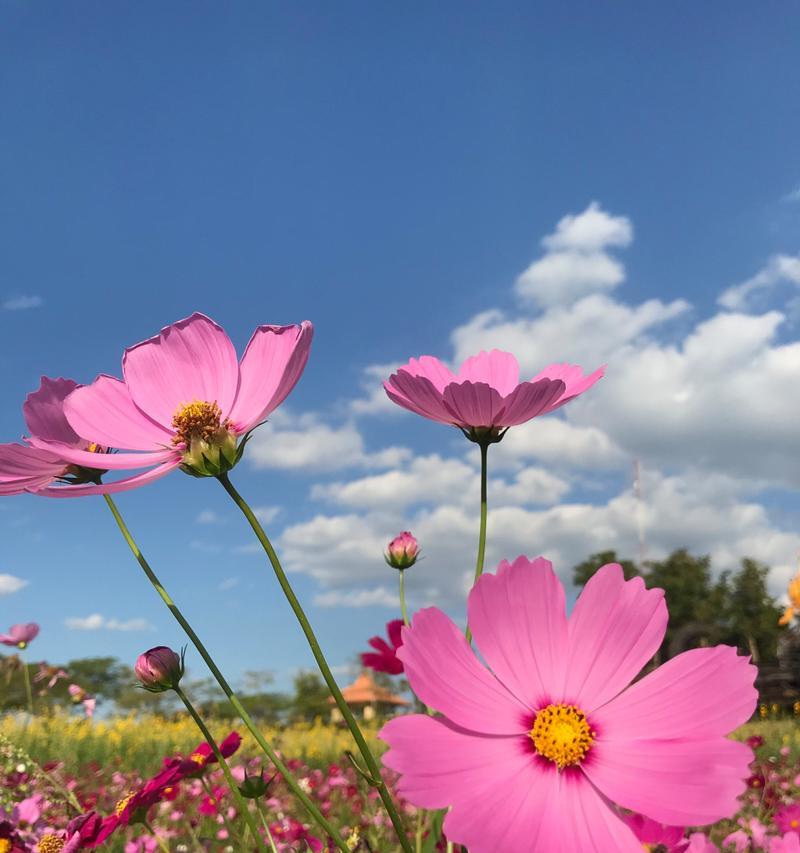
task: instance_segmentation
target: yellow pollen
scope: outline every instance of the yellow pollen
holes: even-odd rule
[[[40,853],[60,853],[65,844],[64,839],[52,834],[47,834],[39,840],[37,848]]]
[[[790,821],[790,827],[794,829],[800,827],[800,821],[796,819],[794,819]]]
[[[227,420],[222,421],[222,412],[216,401],[212,403],[196,400],[190,403],[181,405],[173,415],[172,426],[177,431],[173,439],[173,444],[190,446],[193,439],[201,439],[208,442],[223,429],[228,429],[231,423]]]
[[[561,771],[565,767],[579,764],[585,757],[591,748],[596,733],[592,731],[586,719],[585,713],[574,705],[550,704],[537,713],[530,736],[538,753],[543,757],[555,763]]]
[[[134,796],[134,792],[131,792],[130,794],[116,803],[114,811],[117,816],[120,816]]]
[[[7,839],[0,839],[0,853],[8,853],[11,849],[11,841]]]
[[[200,753],[194,753],[189,756],[190,760],[194,762],[200,766],[204,766],[207,761],[207,757]]]

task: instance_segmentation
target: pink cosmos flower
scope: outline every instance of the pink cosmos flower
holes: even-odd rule
[[[603,376],[604,367],[585,377],[580,367],[567,364],[552,364],[529,381],[519,382],[519,364],[512,354],[498,350],[491,350],[466,359],[456,375],[436,358],[429,356],[412,359],[383,383],[390,399],[404,408],[438,422],[457,426],[472,440],[499,440],[508,427],[521,424],[535,417],[552,411],[587,390]]]
[[[700,648],[681,654],[635,683],[630,684],[660,646],[668,622],[663,590],[647,590],[639,577],[626,582],[619,564],[603,566],[585,586],[569,619],[565,616],[565,593],[548,560],[520,557],[512,564],[501,562],[496,575],[482,575],[469,594],[468,616],[475,640],[491,671],[483,666],[456,625],[437,608],[422,609],[402,632],[403,644],[398,653],[412,688],[421,701],[445,716],[408,715],[391,720],[379,733],[390,747],[383,764],[401,774],[398,792],[417,808],[450,808],[443,825],[448,838],[476,853],[525,850],[531,853],[641,853],[641,844],[610,805],[616,804],[668,825],[702,826],[736,813],[753,752],[746,746],[724,736],[748,719],[756,705],[755,668],[732,647]]]
[[[92,719],[96,706],[96,699],[92,696],[83,688],[75,683],[68,686],[68,691],[74,703],[83,705],[85,716]]]
[[[774,819],[775,823],[782,833],[787,833],[793,831],[800,833],[800,803],[795,803],[782,806],[776,813]]]
[[[646,849],[662,849],[667,853],[682,853],[686,848],[689,842],[684,837],[684,827],[666,826],[639,814],[623,816],[623,820]]]
[[[12,625],[7,634],[0,634],[0,644],[13,647],[24,650],[38,634],[40,630],[40,626],[36,623],[29,623],[25,624],[18,624]]]
[[[96,445],[125,451],[104,456],[104,468],[147,468],[151,469],[125,481],[125,488],[132,488],[163,476],[178,466],[193,474],[212,477],[231,468],[238,460],[244,444],[236,441],[260,424],[287,397],[301,376],[308,358],[313,332],[311,324],[257,327],[239,363],[233,343],[221,327],[203,314],[196,313],[163,329],[160,334],[125,351],[122,366],[124,380],[101,374],[91,385],[75,388],[64,401],[63,410],[70,427],[81,438]],[[96,455],[67,441],[34,435],[29,440],[32,445],[76,466],[96,465]],[[39,489],[38,493],[60,497],[106,493],[120,489],[117,484],[87,484],[67,488]]]
[[[71,379],[42,377],[39,389],[28,395],[23,406],[23,413],[31,436],[27,439],[28,444],[0,444],[0,495],[11,495],[27,492],[46,495],[60,495],[69,489],[73,495],[86,494],[81,484],[97,484],[108,469],[131,467],[122,457],[108,453],[107,448],[80,438],[67,421],[63,408],[65,398],[80,386]],[[105,492],[118,492],[141,485],[141,477],[151,475],[149,471],[147,475],[139,475],[133,485],[130,477],[106,485]],[[79,463],[68,461],[59,450],[66,448],[80,452],[83,461]]]
[[[770,853],[800,853],[800,835],[796,832],[790,832],[782,837],[772,837],[769,849]]]
[[[686,848],[685,853],[719,853],[719,848],[703,833],[692,833],[689,838],[689,846]]]
[[[403,665],[397,655],[398,649],[402,646],[401,630],[403,626],[403,620],[391,620],[386,626],[390,645],[382,638],[377,636],[371,638],[367,641],[377,652],[361,653],[361,659],[363,666],[368,667],[376,671],[394,675],[403,673]]]

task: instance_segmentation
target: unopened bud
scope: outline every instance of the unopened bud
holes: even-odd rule
[[[414,564],[417,560],[419,553],[419,546],[415,537],[408,531],[404,531],[393,539],[389,544],[385,556],[386,562],[391,566],[399,570],[405,570]]]
[[[164,692],[177,687],[184,673],[183,653],[179,655],[168,647],[158,646],[147,651],[139,656],[134,667],[134,671],[142,687],[150,692],[157,693]]]

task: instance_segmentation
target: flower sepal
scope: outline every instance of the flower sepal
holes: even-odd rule
[[[209,441],[202,438],[193,438],[188,449],[184,452],[180,466],[181,470],[194,477],[218,477],[228,472],[240,461],[247,437],[237,445],[237,440],[235,435],[227,429],[221,428]]]

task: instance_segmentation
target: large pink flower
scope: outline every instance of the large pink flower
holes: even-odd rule
[[[76,435],[93,444],[128,451],[111,454],[103,460],[105,468],[153,468],[126,481],[128,489],[152,480],[180,466],[193,473],[214,474],[233,466],[243,445],[236,440],[253,429],[283,402],[298,381],[307,362],[313,332],[311,324],[257,327],[239,363],[233,343],[223,329],[203,314],[196,313],[163,329],[160,334],[125,351],[122,367],[124,380],[101,374],[91,385],[76,388],[63,402],[67,422]],[[90,466],[98,460],[95,454],[62,440],[34,434],[29,443],[75,465]],[[39,489],[39,493],[58,497],[104,493],[116,490],[113,483]]]
[[[565,614],[565,593],[548,560],[520,557],[512,564],[501,562],[496,575],[482,575],[469,595],[469,623],[481,653],[491,670],[482,665],[456,625],[437,608],[422,609],[404,632],[399,655],[411,686],[421,701],[444,716],[410,715],[391,720],[379,734],[391,747],[383,763],[400,773],[399,792],[416,806],[428,809],[450,808],[444,826],[448,838],[469,848],[470,853],[641,853],[641,846],[612,804],[638,812],[666,825],[706,825],[736,812],[753,752],[745,745],[724,736],[749,718],[756,704],[755,668],[732,647],[701,648],[678,656],[628,687],[660,646],[668,622],[663,590],[647,590],[639,577],[626,582],[620,565],[604,565],[587,584],[568,620]]]
[[[26,648],[33,639],[39,634],[40,626],[36,623],[28,623],[26,624],[16,624],[11,626],[7,634],[0,634],[0,644],[15,647],[22,650]]]
[[[438,422],[457,426],[474,440],[489,431],[495,433],[552,411],[585,391],[603,376],[604,367],[585,377],[580,367],[567,364],[552,364],[529,381],[519,382],[519,364],[512,354],[498,350],[491,350],[466,359],[456,375],[436,358],[429,356],[412,359],[385,382],[384,387],[389,398],[402,407]]]

